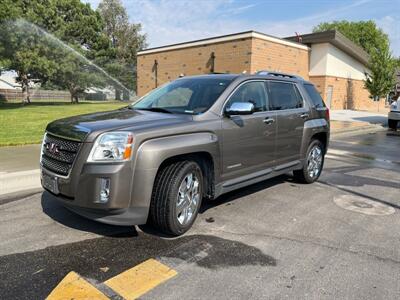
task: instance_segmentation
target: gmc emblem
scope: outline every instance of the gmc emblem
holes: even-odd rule
[[[59,148],[57,144],[53,143],[46,143],[45,147],[47,151],[51,153],[52,154],[59,154]]]

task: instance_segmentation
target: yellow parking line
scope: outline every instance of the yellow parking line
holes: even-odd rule
[[[56,287],[50,294],[46,299],[51,300],[66,300],[79,299],[84,300],[95,299],[97,300],[110,299],[84,279],[74,272],[70,272]]]
[[[161,263],[154,259],[150,259],[114,277],[106,281],[105,284],[126,299],[136,299],[161,283],[175,276],[178,272]]]

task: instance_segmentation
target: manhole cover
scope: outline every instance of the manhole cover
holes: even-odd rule
[[[369,215],[388,215],[393,214],[396,210],[392,207],[363,197],[352,195],[341,195],[334,198],[334,202],[340,207],[344,208],[344,209]]]

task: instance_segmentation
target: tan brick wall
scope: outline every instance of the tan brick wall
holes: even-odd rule
[[[325,102],[327,102],[327,97],[328,85],[333,87],[332,99],[330,108],[333,110],[338,109],[350,109],[380,112],[387,112],[388,108],[385,105],[385,99],[382,99],[378,102],[374,102],[369,96],[369,92],[364,87],[364,82],[361,80],[349,80],[346,78],[326,76],[310,76],[310,81],[313,82],[320,93]]]
[[[158,85],[178,78],[180,74],[191,75],[205,74],[210,73],[210,56],[213,51],[215,54],[215,62],[214,71],[224,73],[240,73],[244,71],[250,72],[250,63],[252,42],[250,38],[213,44],[186,48],[148,54],[139,55],[137,59],[137,91],[140,96],[155,88],[154,60],[158,60]]]
[[[309,50],[255,38],[245,38],[236,40],[172,50],[148,54],[143,54],[138,56],[137,66],[138,70],[137,87],[138,95],[141,96],[155,88],[154,60],[158,60],[158,73],[157,80],[159,85],[178,78],[180,74],[189,75],[205,74],[210,73],[210,53],[215,52],[215,62],[214,71],[224,73],[240,73],[244,71],[251,73],[261,70],[269,70],[297,74],[313,82],[326,102],[328,85],[333,85],[331,109],[353,109],[373,111],[387,111],[384,100],[377,102],[370,100],[368,92],[364,89],[362,80],[353,80],[349,82],[346,78],[327,76],[309,76]]]
[[[268,70],[281,72],[299,75],[306,79],[309,79],[309,50],[297,48],[260,39],[254,38],[252,42],[251,72],[253,73],[260,70]]]
[[[157,80],[159,85],[177,78],[181,74],[190,75],[205,74],[210,73],[210,56],[213,51],[215,54],[215,64],[214,71],[224,73],[240,73],[244,71],[249,73],[253,73],[259,70],[270,70],[297,74],[308,80],[309,64],[309,55],[308,50],[293,47],[269,41],[262,40],[257,38],[249,38],[224,42],[213,44],[173,50],[148,54],[139,55],[137,65],[138,70],[137,87],[138,95],[140,96],[155,88],[155,82],[154,61],[158,60],[158,73]]]
[[[326,76],[310,76],[309,79],[309,81],[313,83],[323,99],[326,103]]]

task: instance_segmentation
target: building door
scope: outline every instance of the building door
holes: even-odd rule
[[[326,100],[326,105],[330,110],[331,106],[333,91],[333,87],[334,86],[330,85],[327,87]]]

